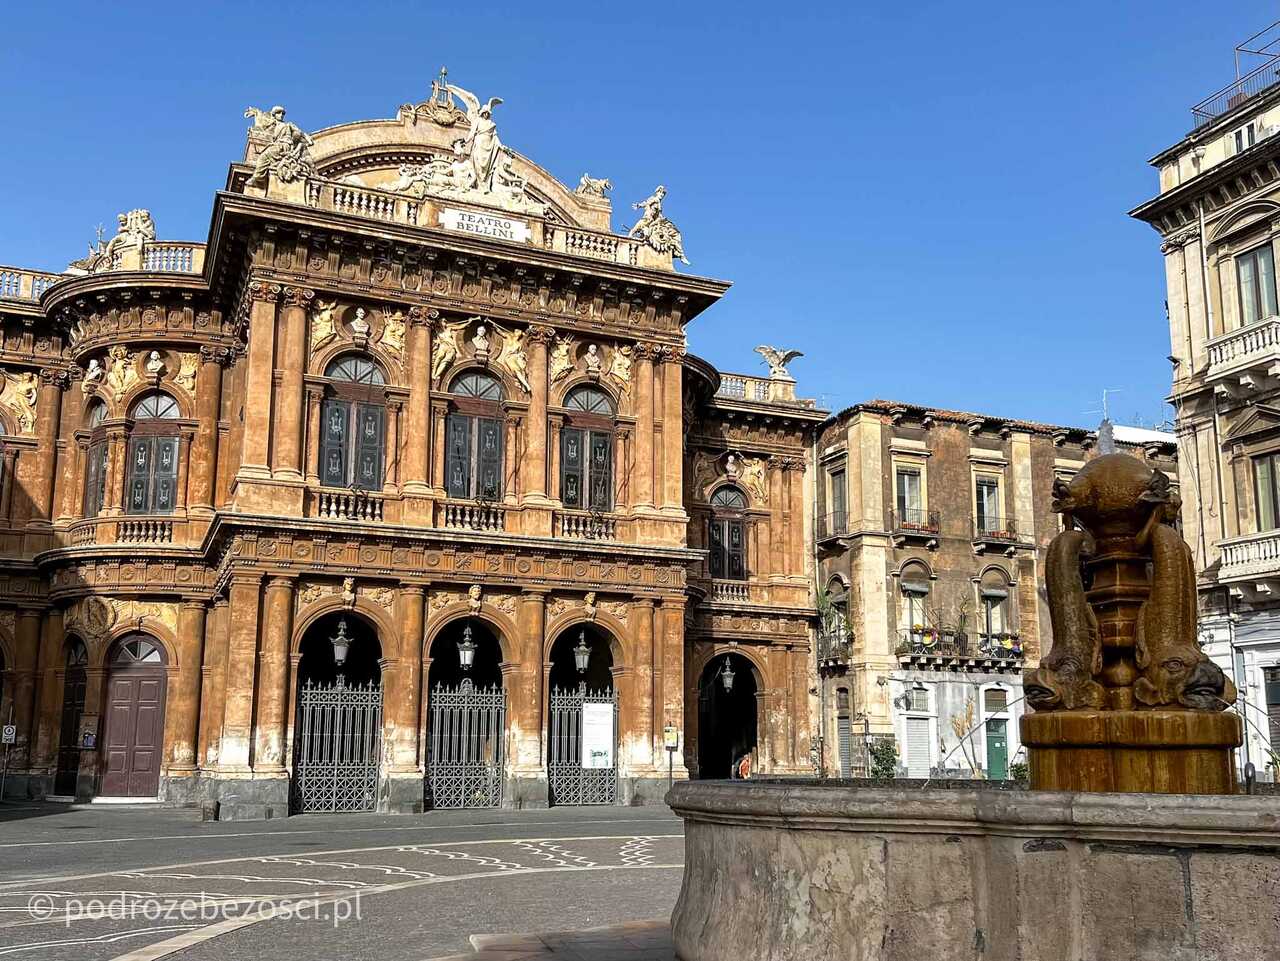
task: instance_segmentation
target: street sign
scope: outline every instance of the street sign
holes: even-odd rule
[[[0,728],[0,744],[11,745],[16,743],[16,725],[8,724]]]

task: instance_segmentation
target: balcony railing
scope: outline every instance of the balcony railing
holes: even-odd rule
[[[500,532],[505,531],[505,508],[495,503],[474,501],[446,501],[441,503],[440,526],[449,529],[463,529],[475,531]]]
[[[1219,543],[1221,552],[1220,581],[1236,581],[1280,576],[1280,530],[1273,530],[1226,540]]]
[[[1242,372],[1256,366],[1268,366],[1280,359],[1280,318],[1272,317],[1219,336],[1208,343],[1208,363],[1207,374],[1210,380]]]
[[[848,519],[846,511],[834,511],[818,519],[818,530],[817,535],[819,540],[825,540],[845,535],[848,531]]]
[[[818,635],[818,661],[820,666],[830,668],[845,666],[849,663],[852,651],[852,639],[847,631],[834,631],[829,633],[823,633]]]
[[[1253,70],[1199,103],[1192,107],[1194,125],[1197,129],[1240,105],[1251,98],[1280,82],[1280,61],[1274,56]]]
[[[133,520],[122,520],[117,525],[116,539],[118,543],[143,544],[167,544],[173,542],[173,521],[164,519],[146,518]]]
[[[920,537],[931,541],[937,538],[940,528],[939,511],[914,508],[892,510],[890,519],[892,532],[896,537],[905,538]]]
[[[576,511],[556,511],[554,523],[556,536],[577,540],[612,541],[617,539],[617,518],[610,514]]]
[[[713,580],[712,585],[711,596],[713,601],[718,601],[730,603],[745,603],[751,601],[751,593],[750,586],[746,581],[730,580]]]
[[[29,300],[37,300],[45,290],[58,280],[63,279],[63,275],[47,272],[28,270],[14,267],[0,266],[0,299]]]
[[[769,381],[765,379],[733,374],[722,374],[720,387],[717,392],[718,396],[751,400],[764,401],[769,400]]]
[[[1020,638],[1015,633],[1002,633],[973,636],[925,628],[921,630],[909,630],[900,632],[895,654],[900,657],[912,657],[954,659],[985,659],[1022,660],[1023,654]]]
[[[321,490],[314,491],[315,516],[328,519],[337,519],[370,522],[382,522],[384,514],[382,496],[373,492],[358,490]]]

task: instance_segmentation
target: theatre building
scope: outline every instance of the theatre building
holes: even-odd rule
[[[639,802],[660,798],[668,776],[724,776],[745,762],[756,772],[811,772],[812,502],[811,432],[825,415],[803,400],[776,356],[767,377],[723,374],[686,352],[686,330],[729,286],[673,268],[685,251],[660,187],[643,202],[629,233],[614,232],[608,181],[586,177],[570,188],[499,140],[501,109],[440,77],[429,98],[381,119],[305,132],[280,110],[252,110],[245,153],[214,197],[207,243],[161,241],[145,208],[121,214],[118,231],[60,274],[0,267],[0,720],[14,728],[6,783],[9,796],[219,801],[223,817],[270,817],[292,812]]]

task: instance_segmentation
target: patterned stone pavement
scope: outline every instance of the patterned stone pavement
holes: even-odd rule
[[[516,838],[395,843],[291,852],[279,837],[254,846],[262,852],[0,882],[0,957],[46,961],[150,961],[165,957],[189,959],[284,956],[294,947],[297,957],[366,957],[364,946],[378,943],[378,958],[423,960],[449,953],[430,950],[437,941],[423,935],[420,915],[432,914],[461,948],[469,935],[503,921],[520,923],[529,904],[529,930],[546,930],[547,904],[559,901],[564,917],[575,917],[575,904],[605,897],[615,900],[629,889],[658,892],[650,915],[668,910],[678,884],[684,849],[677,821],[634,824],[648,833],[593,834],[588,820],[573,829],[564,823],[539,824],[545,831]],[[467,958],[550,957],[599,961],[611,955],[585,952],[601,945],[599,929],[595,940],[585,935],[546,935],[540,944],[516,939],[525,954],[499,953],[493,938],[471,939],[484,950]],[[610,932],[627,959],[671,958],[649,929]]]
[[[551,934],[503,936],[472,936],[473,953],[457,955],[440,961],[675,961],[668,920],[655,920]]]

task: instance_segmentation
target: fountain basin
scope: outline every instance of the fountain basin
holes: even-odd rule
[[[666,799],[686,825],[685,875],[672,923],[677,955],[683,961],[952,961],[1079,961],[1083,959],[1240,959],[1271,956],[1280,937],[1280,803],[1269,797],[877,788],[857,789],[820,782],[694,781],[675,784]]]

